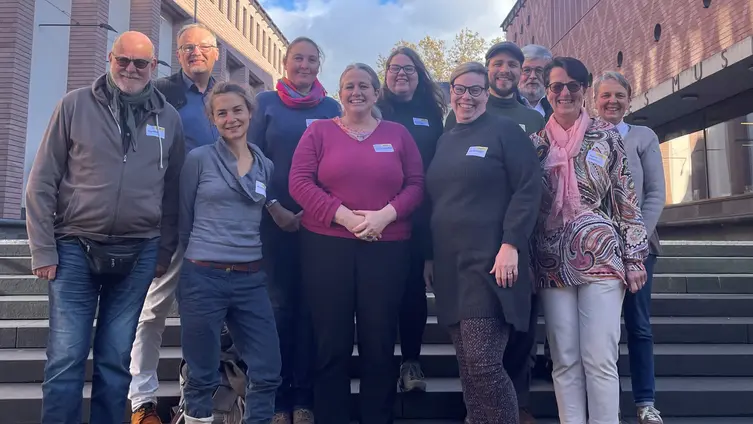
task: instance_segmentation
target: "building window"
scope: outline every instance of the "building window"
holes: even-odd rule
[[[714,125],[703,130],[669,140],[660,145],[665,174],[666,204],[677,204],[707,199],[753,193],[753,113]]]
[[[278,64],[278,70],[281,74],[282,73],[283,67],[283,54],[281,48],[278,55],[279,59]]]
[[[703,0],[703,4],[704,8],[709,8],[711,4],[711,0]]]
[[[241,29],[240,14],[240,1],[236,0],[235,5],[235,22],[236,28],[240,30]]]
[[[232,0],[228,0],[227,3],[226,14],[228,21],[232,22],[232,9],[231,4],[232,6]]]
[[[266,31],[262,31],[262,54],[264,58],[267,58],[268,51],[267,48],[267,38]]]
[[[225,4],[224,0],[219,0],[219,2],[218,6],[220,11],[223,12],[224,12],[225,8]]]
[[[253,15],[250,15],[249,20],[250,20],[249,27],[249,32],[248,37],[251,44],[255,43],[254,42],[253,32],[254,24],[254,19]]]
[[[271,63],[272,65],[273,63],[273,67],[277,60],[277,51],[275,47],[273,50],[272,48],[272,54],[270,55]]]
[[[261,35],[260,25],[258,22],[256,25],[256,47],[257,51],[260,51],[261,49],[260,45]]]
[[[247,10],[244,6],[243,11],[243,32],[244,38],[248,36],[248,15]]]
[[[268,59],[270,59],[270,64],[272,63],[271,58],[272,60],[272,55],[271,50],[272,52],[272,46],[271,37],[267,38],[267,45]]]
[[[617,55],[617,67],[619,68],[622,66],[623,62],[623,52],[621,51],[619,51]]]
[[[660,24],[656,24],[654,28],[654,38],[657,43],[660,39],[661,38],[662,28]]]

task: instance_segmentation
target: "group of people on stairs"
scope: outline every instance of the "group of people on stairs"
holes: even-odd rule
[[[50,330],[43,393],[42,424],[81,423],[85,363],[93,338],[94,360],[90,424],[119,423],[128,398],[134,424],[157,424],[158,361],[166,319],[175,299],[179,306],[183,356],[188,367],[184,392],[186,424],[213,423],[212,394],[219,383],[220,333],[227,327],[247,370],[244,424],[346,424],[350,422],[351,356],[356,343],[359,361],[359,419],[362,424],[392,424],[397,382],[402,391],[426,391],[420,351],[427,314],[427,289],[434,292],[439,323],[447,328],[456,352],[467,415],[470,424],[534,424],[530,401],[531,370],[536,356],[539,310],[544,314],[560,422],[618,424],[620,387],[617,370],[620,312],[624,310],[639,423],[662,424],[654,403],[653,355],[649,312],[652,270],[659,250],[655,228],[664,203],[664,178],[658,139],[650,129],[624,123],[632,88],[620,73],[606,72],[591,85],[587,68],[576,58],[554,57],[545,47],[501,42],[489,48],[484,63],[462,63],[451,72],[449,102],[415,50],[400,46],[387,59],[383,82],[370,66],[356,62],[341,72],[337,103],[317,80],[324,54],[309,37],[293,39],[283,58],[285,74],[274,90],[251,95],[245,86],[211,77],[218,53],[216,36],[202,24],[190,24],[178,32],[176,53],[182,68],[170,77],[151,81],[156,62],[153,45],[143,33],[126,32],[116,40],[109,55],[109,71],[89,87],[71,91],[58,104],[34,162],[27,187],[27,222],[34,274],[50,281]],[[585,94],[594,89],[595,118],[585,109]],[[398,332],[402,361],[398,369],[393,359]]]

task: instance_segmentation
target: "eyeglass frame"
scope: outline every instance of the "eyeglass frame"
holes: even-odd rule
[[[125,56],[117,56],[113,54],[112,57],[120,68],[126,69],[132,62],[135,68],[139,70],[143,70],[147,68],[153,61],[153,59],[136,58],[132,58]]]
[[[451,88],[453,93],[458,96],[463,96],[467,91],[470,95],[470,96],[475,98],[481,96],[482,93],[488,89],[480,85],[474,85],[469,87],[461,84],[456,84],[452,83]],[[481,90],[475,95],[472,94],[471,89],[477,88]],[[462,93],[459,93],[455,90],[456,86],[462,89]]]
[[[394,74],[399,74],[401,70],[402,71],[407,75],[411,75],[416,73],[417,70],[415,65],[405,65],[403,66],[395,64],[392,64],[387,67],[388,72]],[[392,67],[397,68],[397,71],[394,71]],[[409,73],[408,68],[412,68],[412,69]]]
[[[187,53],[189,54],[194,52],[198,48],[201,53],[206,53],[210,52],[212,48],[217,48],[217,45],[205,44],[186,44],[179,47],[177,49],[183,53]]]
[[[567,83],[557,82],[547,84],[546,89],[556,94],[560,94],[566,87],[570,93],[575,93],[586,87],[583,84],[577,81],[571,81]],[[561,84],[563,86],[557,91],[551,87],[557,84]],[[578,87],[574,89],[573,87]]]

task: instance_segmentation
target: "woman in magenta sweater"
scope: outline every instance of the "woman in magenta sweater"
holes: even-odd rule
[[[399,307],[409,267],[409,240],[411,233],[411,214],[422,201],[424,177],[421,156],[411,135],[403,125],[382,120],[376,106],[380,85],[377,75],[368,65],[354,64],[347,67],[340,79],[340,99],[343,105],[343,117],[313,122],[306,130],[293,156],[289,182],[291,196],[303,208],[301,249],[304,293],[310,305],[316,345],[314,404],[317,421],[329,424],[346,424],[350,422],[349,400],[350,382],[348,367],[354,340],[354,313],[357,321],[360,373],[360,417],[363,424],[391,424],[397,374],[394,352]]]

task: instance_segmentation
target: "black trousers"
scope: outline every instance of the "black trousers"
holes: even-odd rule
[[[425,282],[423,276],[425,258],[419,242],[415,236],[410,243],[410,268],[400,309],[399,324],[400,343],[403,361],[417,361],[420,355],[423,335],[425,328],[428,313]]]
[[[282,366],[281,372],[282,383],[278,389],[274,408],[278,412],[290,411],[297,408],[313,408],[312,378],[314,349],[313,332],[308,304],[304,300],[301,277],[301,254],[300,232],[292,233],[282,231],[270,218],[262,228],[265,267],[270,278],[269,291],[275,316],[280,343]]]
[[[535,295],[532,298],[531,312],[528,332],[521,332],[515,331],[511,332],[503,360],[504,367],[512,381],[517,395],[518,405],[521,408],[528,408],[530,399],[530,388],[532,376],[532,370],[536,360],[536,335],[539,307],[538,300]]]
[[[407,242],[371,242],[319,235],[302,229],[302,262],[304,291],[310,304],[316,350],[314,389],[314,405],[317,422],[329,424],[348,424],[350,420],[350,386],[349,363],[352,353],[356,328],[358,335],[358,347],[360,367],[360,423],[365,424],[392,424],[398,371],[394,358],[394,353],[399,309],[407,276],[409,246]]]

